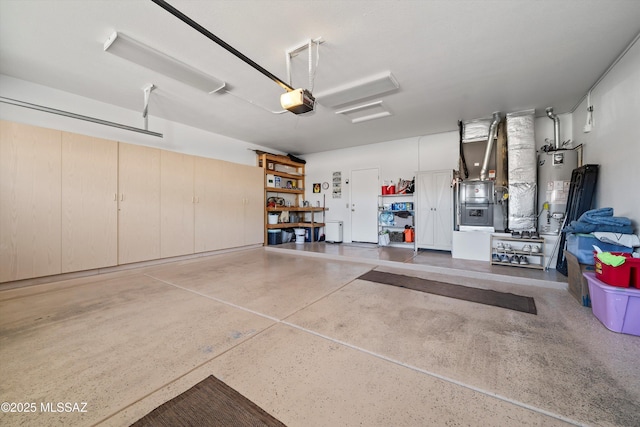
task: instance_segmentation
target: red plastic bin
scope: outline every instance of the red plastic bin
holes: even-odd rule
[[[636,263],[635,264],[636,259],[632,258],[631,254],[616,252],[610,252],[614,255],[624,256],[626,259],[622,265],[615,267],[602,263],[597,256],[597,253],[594,252],[596,278],[607,284],[612,286],[628,288],[631,283],[631,271],[634,270],[634,273],[639,269],[637,267],[632,269],[632,265],[635,267]],[[639,283],[634,274],[634,283]]]
[[[385,185],[381,187],[382,195],[392,195],[396,193],[396,189],[395,185]]]
[[[631,258],[626,260],[626,262],[630,262],[631,273],[630,280],[630,285],[640,289],[640,258]]]

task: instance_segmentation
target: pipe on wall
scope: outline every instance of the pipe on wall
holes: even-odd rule
[[[558,116],[553,113],[553,107],[549,107],[545,110],[547,116],[554,121],[554,147],[557,151],[560,147],[560,129],[559,120]]]
[[[502,119],[502,112],[493,112],[493,119],[489,129],[489,132],[487,145],[480,174],[480,180],[483,181],[487,180],[487,171],[491,155],[491,152],[493,147],[493,143],[497,133],[498,125]]]

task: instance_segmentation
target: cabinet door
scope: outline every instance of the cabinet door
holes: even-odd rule
[[[446,170],[442,171],[431,171],[418,173],[416,179],[417,208],[416,217],[416,242],[418,247],[435,249],[450,250],[452,246],[453,224],[452,212],[453,196],[451,185],[452,171]]]
[[[117,142],[66,132],[62,132],[62,273],[117,265],[117,199],[118,147]]]
[[[244,233],[244,245],[260,244],[264,244],[264,212],[265,208],[264,191],[264,173],[262,168],[250,166],[243,166],[242,178],[244,191],[244,223],[243,227]]]
[[[161,203],[160,207],[161,219],[161,258],[190,254],[194,253],[194,156],[161,150]]]
[[[224,161],[222,169],[223,171],[223,182],[222,197],[225,217],[224,220],[226,225],[221,232],[221,243],[224,248],[238,247],[244,245],[244,229],[245,185],[243,174],[243,165]]]
[[[227,225],[228,217],[236,215],[232,212],[226,210],[226,201],[223,197],[223,187],[227,184],[223,178],[223,162],[219,160],[197,157],[195,163],[195,252],[205,252],[224,248],[222,234]]]
[[[160,150],[152,148],[128,144],[119,143],[119,264],[123,264],[160,258]]]
[[[223,179],[224,183],[222,191],[222,197],[225,216],[224,220],[225,226],[221,231],[222,244],[225,248],[242,246],[252,244],[261,244],[264,240],[264,173],[261,168],[228,162],[222,162]]]
[[[61,272],[60,246],[61,242],[61,131],[52,130],[0,120],[0,282],[57,274]]]
[[[434,209],[436,205],[434,193],[434,180],[433,173],[429,172],[423,172],[416,175],[416,193],[417,197],[416,202],[416,243],[418,247],[433,247],[435,241],[434,228],[436,212]]]
[[[453,193],[451,184],[453,176],[451,171],[440,171],[434,173],[433,179],[434,203],[435,210],[434,221],[434,246],[439,249],[452,249],[453,223]]]

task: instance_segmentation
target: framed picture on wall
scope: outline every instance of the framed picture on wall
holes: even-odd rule
[[[313,193],[320,193],[321,191],[321,183],[314,183],[313,186]]]

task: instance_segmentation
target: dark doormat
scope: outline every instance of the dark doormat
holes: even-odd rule
[[[372,270],[358,277],[358,279],[401,287],[433,294],[448,297],[494,306],[537,315],[537,312],[534,299],[530,297],[484,289],[433,281],[414,277]]]
[[[131,425],[136,427],[147,426],[160,427],[189,426],[236,426],[240,427],[251,426],[286,427],[286,426],[235,390],[211,375],[188,390],[160,406]]]

